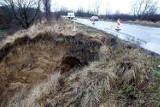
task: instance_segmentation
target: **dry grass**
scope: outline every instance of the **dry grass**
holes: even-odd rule
[[[147,86],[149,79],[149,69],[146,68],[150,66],[148,65],[145,66],[143,65],[147,57],[139,59],[139,55],[135,54],[139,51],[137,49],[133,52],[132,50],[132,53],[128,54],[124,57],[123,58],[121,57],[117,59],[105,60],[105,56],[108,56],[109,52],[106,51],[108,50],[106,46],[102,47],[103,60],[96,62],[92,63],[88,66],[84,68],[82,69],[84,70],[77,70],[64,79],[65,85],[62,90],[58,93],[52,93],[55,90],[51,90],[50,94],[46,95],[48,97],[44,98],[50,100],[54,99],[54,106],[65,107],[91,107],[106,106],[110,107],[117,106],[115,107],[127,106],[131,105],[132,106],[137,104],[138,105],[139,104],[133,101],[139,100],[145,96],[144,90]],[[140,106],[144,105],[140,103],[139,106]],[[134,55],[130,57],[130,54]],[[40,102],[42,105],[44,102],[43,103]]]
[[[9,102],[8,106],[11,107],[33,107],[40,106],[38,102],[38,98],[39,100],[41,96],[47,94],[49,94],[50,90],[53,89],[57,92],[58,92],[59,86],[58,82],[61,76],[60,77],[60,73],[55,73],[55,74],[49,77],[47,78],[49,79],[42,81],[44,82],[38,83],[34,86],[33,86],[31,90],[27,92],[27,87],[23,87],[20,92],[16,93],[16,94]]]
[[[65,33],[65,35],[74,35],[77,33],[71,32],[72,27],[71,22],[62,21],[64,22],[62,22],[64,25],[63,27],[62,24],[58,22],[51,22],[54,24],[50,25],[49,25],[45,23],[34,25],[29,28],[30,29],[25,30],[21,30],[15,33],[16,34],[8,35],[6,39],[4,39],[2,44],[0,45],[3,46],[7,43],[13,43],[17,38],[21,38],[27,35],[28,36],[31,38],[33,38],[39,34],[42,33],[47,32],[56,33],[60,34],[61,32],[62,34]],[[65,26],[65,29],[64,27]]]
[[[128,23],[135,24],[144,25],[145,26],[149,26],[160,27],[160,22],[158,20],[158,22],[144,21],[137,20],[135,21],[128,21]]]
[[[47,79],[49,75],[58,71],[62,74],[70,71],[70,69],[88,64],[89,61],[97,60],[98,58],[98,50],[102,44],[92,39],[94,37],[87,37],[80,33],[78,33],[75,35],[64,35],[49,31],[47,32],[45,31],[38,34],[34,37],[29,36],[25,34],[25,36],[22,36],[17,38],[13,34],[13,38],[15,37],[15,39],[12,43],[11,41],[8,43],[4,43],[2,48],[0,50],[0,77],[1,83],[0,88],[4,94],[4,96],[11,91],[12,91],[12,93],[7,95],[6,102],[3,98],[0,104],[4,105],[7,101],[12,99],[13,100],[10,104],[9,106],[14,106],[13,103],[17,102],[17,105],[23,105],[21,106],[27,105],[23,103],[29,101],[27,100],[23,101],[25,102],[20,103],[21,96],[19,99],[19,94],[23,97],[29,94],[28,92],[22,90],[27,89],[26,88],[26,87],[23,89],[23,84],[28,84],[30,88],[29,90],[34,89],[33,85],[40,82],[44,83],[43,81]],[[16,94],[18,86],[22,93]],[[33,98],[33,99],[28,102],[33,101],[34,98],[31,94],[30,97],[28,98]],[[40,96],[35,96],[35,98],[38,97]],[[16,83],[20,83],[21,84],[16,84]],[[37,89],[40,91],[38,87]],[[8,40],[8,38],[5,39]],[[6,90],[5,92],[3,91]],[[39,95],[41,94],[36,94]]]
[[[72,22],[64,21],[63,22],[49,26],[45,24],[33,26],[28,30],[18,32],[12,36],[10,36],[3,41],[0,50],[0,79],[1,83],[0,88],[0,106],[17,107],[121,107],[134,106],[140,107],[149,106],[158,106],[159,96],[159,80],[158,73],[152,70],[159,70],[154,66],[160,63],[159,56],[152,56],[148,54],[142,49],[126,42],[122,41],[111,35],[107,35],[104,33],[94,29],[81,25],[77,24],[78,32],[72,32]],[[147,102],[151,99],[156,99],[153,101]]]

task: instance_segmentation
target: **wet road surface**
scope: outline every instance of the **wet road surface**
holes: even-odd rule
[[[160,54],[160,28],[154,27],[150,27],[146,26],[138,25],[131,24],[121,23],[120,28],[122,30],[118,31],[114,30],[117,28],[117,24],[116,22],[102,21],[96,21],[94,25],[92,23],[89,19],[85,19],[77,18],[76,22],[92,27],[93,27],[106,32],[114,35],[119,37],[119,38],[130,42],[134,44],[136,44],[146,49],[154,52]]]

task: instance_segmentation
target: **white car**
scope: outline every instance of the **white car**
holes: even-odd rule
[[[67,17],[69,19],[74,19],[75,17],[75,16],[74,12],[68,12]]]
[[[98,16],[93,16],[89,19],[92,21],[98,21]]]

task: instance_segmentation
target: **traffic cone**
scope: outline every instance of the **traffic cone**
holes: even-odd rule
[[[117,31],[121,30],[120,27],[120,19],[118,19],[117,22],[117,30],[116,28]]]
[[[117,22],[117,28],[120,29],[120,19],[118,19]]]

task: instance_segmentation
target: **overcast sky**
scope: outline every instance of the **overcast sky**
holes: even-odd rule
[[[100,13],[105,13],[106,11],[106,9],[112,13],[115,13],[118,9],[120,13],[130,13],[131,11],[131,5],[133,4],[134,0],[97,0],[101,2]],[[85,10],[92,9],[94,6],[96,0],[52,0],[52,10],[56,9],[60,7],[65,7],[72,10],[77,10],[79,8],[84,8]]]

